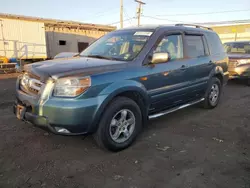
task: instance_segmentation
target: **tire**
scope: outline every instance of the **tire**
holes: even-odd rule
[[[210,82],[205,95],[205,99],[203,103],[203,108],[208,109],[212,109],[216,107],[218,105],[220,98],[222,90],[222,88],[221,83],[219,79],[215,77],[213,77]],[[216,88],[218,89],[217,98],[213,98],[214,99],[213,101],[211,96],[213,96],[212,93],[213,90],[214,92]]]
[[[125,97],[117,97],[108,105],[105,111],[100,120],[97,131],[93,135],[97,143],[101,148],[110,150],[111,151],[119,151],[124,149],[130,146],[135,140],[142,128],[142,116],[141,111],[139,107],[136,102],[129,98]],[[123,114],[128,114],[124,116],[128,119],[127,124],[133,122],[131,119],[135,122],[123,130],[126,125],[126,121],[122,120]],[[120,131],[125,131],[120,133],[119,138],[117,133],[118,129],[123,129]],[[121,138],[124,137],[124,140]],[[127,111],[126,113],[123,111]]]

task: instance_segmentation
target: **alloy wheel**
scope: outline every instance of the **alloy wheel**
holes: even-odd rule
[[[122,143],[126,141],[130,138],[134,131],[135,127],[135,116],[132,111],[131,111],[127,109],[122,109],[114,115],[112,119],[110,124],[109,133],[113,141],[114,141],[117,143]]]
[[[219,97],[220,91],[218,84],[213,84],[211,88],[211,90],[209,96],[209,100],[212,105],[215,105],[217,102]]]

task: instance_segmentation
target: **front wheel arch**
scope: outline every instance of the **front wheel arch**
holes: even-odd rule
[[[215,77],[219,79],[221,83],[221,85],[224,85],[224,75],[223,68],[221,66],[218,66],[214,67],[214,68],[210,73],[209,77],[209,81]]]
[[[97,130],[99,122],[105,110],[113,100],[114,100],[118,97],[126,97],[131,99],[137,103],[137,104],[140,108],[142,115],[143,120],[143,124],[147,122],[148,115],[149,101],[148,97],[145,92],[138,88],[135,88],[131,87],[130,89],[124,90],[116,91],[110,94],[104,101],[98,109],[98,111],[96,112],[94,121],[90,127],[88,132],[93,133]]]

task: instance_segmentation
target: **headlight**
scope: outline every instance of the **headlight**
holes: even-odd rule
[[[59,97],[75,97],[81,94],[87,90],[91,85],[91,78],[89,77],[78,78],[72,77],[68,77],[66,78],[62,78],[57,80],[54,90],[53,95]]]
[[[240,59],[242,60],[237,60],[237,65],[242,65],[250,63],[250,59]]]
[[[26,73],[22,75],[21,80],[22,81],[20,81],[22,86],[26,86],[27,85],[29,81],[29,77],[27,73]]]

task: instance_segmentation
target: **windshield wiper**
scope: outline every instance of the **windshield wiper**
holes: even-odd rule
[[[88,55],[86,56],[81,56],[84,57],[96,58],[100,59],[113,60],[120,60],[120,59],[112,57],[110,57],[99,55]]]

